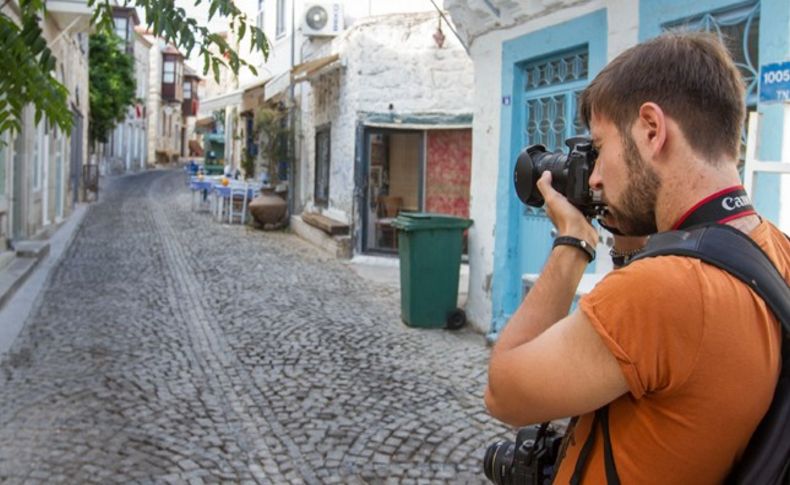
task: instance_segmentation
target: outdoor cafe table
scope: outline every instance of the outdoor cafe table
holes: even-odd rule
[[[232,222],[231,215],[231,196],[232,190],[235,194],[246,189],[242,210],[242,222],[247,209],[247,205],[255,196],[260,190],[260,184],[247,183],[235,181],[230,181],[227,186],[215,182],[212,187],[212,192],[215,198],[214,215],[217,220],[221,221],[224,211],[224,203],[226,199],[229,205],[228,214],[228,223]]]
[[[192,193],[191,208],[195,211],[195,197],[198,196],[198,207],[200,207],[202,202],[204,205],[208,203],[208,197],[209,193],[212,189],[212,187],[216,180],[212,178],[205,177],[201,179],[200,177],[195,176],[190,178],[190,189]]]

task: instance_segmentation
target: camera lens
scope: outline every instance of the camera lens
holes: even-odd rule
[[[524,204],[535,207],[542,207],[544,200],[538,189],[536,184],[544,171],[549,171],[552,176],[552,187],[563,195],[566,191],[567,173],[567,154],[560,152],[551,153],[542,145],[532,145],[524,150],[518,157],[514,171],[514,183],[518,197]]]
[[[506,440],[497,442],[489,446],[484,456],[483,465],[483,470],[486,477],[493,483],[499,485],[506,485],[511,477],[510,470],[515,444],[511,441]]]

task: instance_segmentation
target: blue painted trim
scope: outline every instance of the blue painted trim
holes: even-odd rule
[[[786,0],[762,0],[761,5],[760,34],[760,65],[790,60],[790,3]],[[770,104],[758,103],[758,111],[763,115],[760,124],[760,139],[758,157],[763,160],[780,160],[783,143],[790,143],[790,140],[782,140],[784,125],[783,106],[779,104]],[[758,174],[756,178],[754,200],[756,209],[765,217],[775,223],[779,221],[781,196],[781,176],[777,174]]]
[[[512,187],[512,173],[522,141],[524,90],[523,72],[519,67],[525,63],[553,53],[584,45],[588,46],[589,53],[588,70],[588,79],[592,79],[606,63],[607,47],[607,14],[604,8],[581,17],[527,34],[503,43],[502,50],[502,72],[501,97],[509,96],[512,101],[509,105],[501,105],[500,118],[499,172],[497,184],[497,198],[492,289],[492,309],[491,336],[495,335],[518,306],[521,296],[521,275],[519,269],[521,252],[530,250],[529,241],[520,241],[518,235],[522,217],[522,209]]]
[[[643,41],[656,36],[662,32],[662,26],[677,20],[727,8],[731,8],[754,3],[753,1],[713,0],[698,0],[691,2],[684,0],[642,0],[640,4],[639,23],[640,27],[639,40]],[[759,59],[760,65],[790,60],[790,3],[786,0],[761,0],[760,5]],[[763,160],[779,160],[781,155],[783,124],[783,114],[781,105],[758,103],[758,110],[762,115],[759,138],[760,142],[758,157]],[[775,174],[760,174],[757,178],[757,183],[754,198],[756,209],[765,217],[774,222],[778,222],[780,203],[780,176]]]

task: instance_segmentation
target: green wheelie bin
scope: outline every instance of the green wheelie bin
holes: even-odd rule
[[[459,276],[462,251],[463,232],[473,224],[471,220],[442,214],[426,213],[402,213],[391,223],[398,231],[398,239],[400,263],[401,317],[405,324],[412,327],[458,329],[466,323],[465,313],[457,307]]]

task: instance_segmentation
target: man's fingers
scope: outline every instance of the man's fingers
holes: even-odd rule
[[[551,172],[547,171],[544,171],[539,179],[536,184],[537,187],[544,199],[547,200],[550,196],[554,190],[551,184],[552,179]]]

